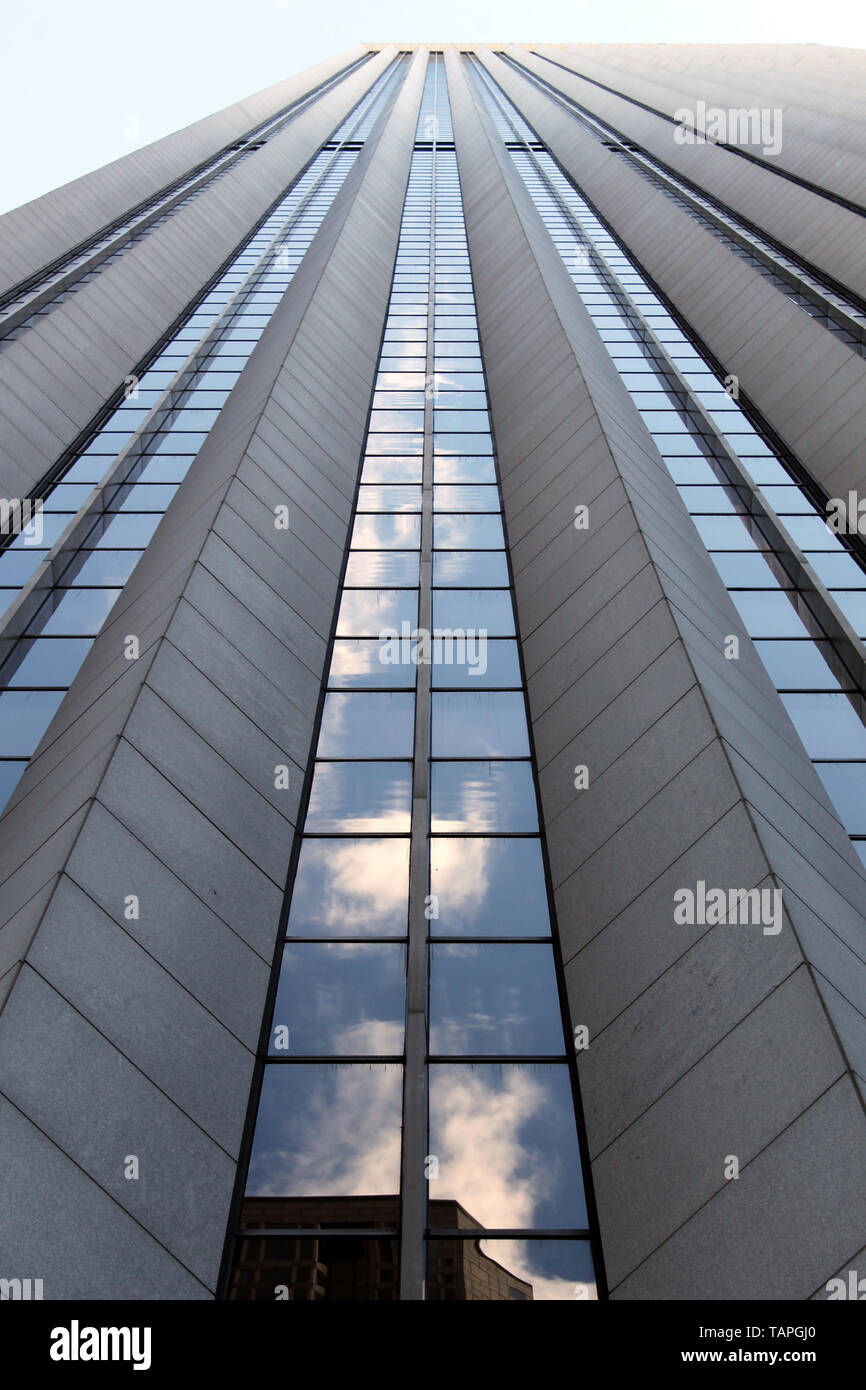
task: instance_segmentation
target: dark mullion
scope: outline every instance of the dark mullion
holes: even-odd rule
[[[487,1228],[465,1229],[429,1228],[427,1232],[428,1241],[438,1239],[447,1240],[506,1239],[534,1240],[545,1239],[590,1241],[593,1235],[588,1228],[561,1229],[536,1228]]]

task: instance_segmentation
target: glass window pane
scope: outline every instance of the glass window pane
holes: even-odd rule
[[[388,687],[415,687],[417,668],[412,656],[415,644],[408,641],[395,643],[373,639],[335,639],[328,679],[329,687],[351,688]],[[396,658],[386,661],[382,659],[385,652]]]
[[[770,591],[753,591],[748,592],[732,591],[731,597],[741,616],[747,631],[751,636],[766,637],[808,637],[808,631],[784,590]]]
[[[388,549],[404,550],[417,548],[420,543],[420,517],[416,515],[377,515],[368,514],[357,516],[354,523],[351,542],[352,548],[369,550]]]
[[[370,416],[370,428],[371,434],[381,432],[403,432],[424,431],[424,410],[383,410],[373,409]]]
[[[540,841],[534,838],[495,839],[472,836],[468,838],[450,837],[432,838],[430,845],[430,893],[436,895],[439,916],[430,923],[431,935],[438,936],[547,936],[550,932],[548,904]]]
[[[136,512],[164,512],[177,491],[176,484],[142,482],[112,498],[111,507],[113,511]]]
[[[348,1237],[327,1234],[328,1227],[343,1228],[346,1224],[348,1203],[353,1225],[396,1226],[397,1201],[381,1197],[373,1199],[336,1197],[320,1199],[255,1198],[244,1201],[241,1220],[244,1225],[313,1227],[322,1232],[314,1238],[264,1239],[243,1238],[236,1241],[229,1301],[274,1302],[286,1287],[294,1301],[396,1301],[399,1296],[399,1239]]]
[[[393,512],[391,513],[414,512],[421,510],[421,487],[417,485],[402,486],[394,485],[364,485],[359,488],[358,513]]]
[[[30,690],[26,691],[16,689],[0,692],[0,757],[31,757],[65,695],[65,691]]]
[[[379,638],[390,628],[402,636],[402,623],[408,623],[413,631],[417,623],[417,592],[413,590],[347,590],[343,592],[336,631],[338,636],[367,636]]]
[[[433,616],[434,628],[445,629],[463,628],[485,633],[489,636],[513,636],[515,631],[510,590],[462,590],[454,588],[433,591]]]
[[[866,763],[827,763],[817,762],[815,766],[849,834],[866,834]]]
[[[405,1005],[405,946],[386,944],[326,943],[289,943],[284,948],[269,1043],[270,1055],[395,1055],[403,1052]]]
[[[54,595],[60,598],[56,607],[45,622],[41,610],[31,623],[29,630],[50,635],[92,635],[98,632],[122,591],[118,588],[102,588],[98,589],[79,589],[55,590]]]
[[[805,550],[834,551],[839,548],[838,538],[828,530],[824,521],[819,516],[789,516],[784,519],[784,526],[798,546]]]
[[[364,461],[361,482],[365,484],[412,484],[421,482],[423,462],[422,458],[418,456],[408,458],[381,456],[367,456]]]
[[[411,789],[411,766],[404,763],[347,762],[343,763],[317,763],[314,773],[306,824],[307,832],[362,834],[392,833],[407,834],[410,827]]]
[[[62,583],[70,585],[81,586],[92,585],[123,586],[140,558],[140,553],[133,550],[102,550],[98,551],[78,551],[71,564],[62,574]]]
[[[130,547],[140,549],[146,548],[162,517],[156,513],[133,514],[118,513],[106,515],[106,522],[97,527],[87,538],[88,547],[106,548],[110,549]]]
[[[86,638],[39,638],[32,644],[12,676],[7,679],[10,687],[43,686],[69,687],[93,644]]]
[[[746,550],[755,551],[758,547],[739,517],[729,516],[693,516],[692,520],[705,544],[709,549],[730,550]]]
[[[0,557],[0,583],[4,586],[20,587],[26,583],[47,555],[48,551],[26,548],[7,549]]]
[[[428,1243],[427,1278],[425,1296],[428,1301],[593,1301],[598,1297],[589,1241],[569,1240],[446,1239],[432,1237]],[[435,1201],[431,1202],[430,1223],[432,1229],[457,1228],[454,1203]]]
[[[431,1198],[459,1203],[472,1221],[490,1228],[585,1229],[587,1222],[570,1078],[564,1064],[477,1063],[473,1064],[437,1064],[430,1067],[430,1119],[429,1152],[439,1159],[439,1181],[431,1186]]]
[[[432,583],[437,586],[480,588],[508,586],[509,582],[506,554],[496,551],[448,551],[442,550],[433,552]]]
[[[716,552],[711,555],[712,560],[724,583],[732,588],[753,588],[766,589],[770,587],[779,587],[779,582],[762,554],[754,552]]]
[[[434,693],[431,698],[432,714],[432,756],[447,758],[483,758],[529,757],[529,746],[523,692],[461,692]]]
[[[472,512],[483,513],[499,511],[499,499],[498,488],[494,486],[486,486],[438,484],[433,489],[433,500],[434,512]]]
[[[367,436],[366,451],[370,454],[388,454],[403,455],[416,454],[420,455],[423,451],[423,434],[397,433],[384,432],[375,434],[371,433]]]
[[[476,454],[489,455],[492,451],[492,441],[489,433],[480,432],[476,433],[437,433],[434,442],[435,453],[442,455],[446,454],[467,455]]]
[[[859,636],[866,637],[866,594],[862,591],[843,591],[837,590],[832,593],[834,599]]]
[[[807,558],[824,584],[831,588],[866,588],[866,573],[849,554],[834,554],[818,552],[808,554]]]
[[[440,409],[437,401],[437,406],[434,412],[434,429],[437,435],[441,432],[484,432],[489,433],[490,427],[489,417],[486,409],[477,410],[469,409],[454,409],[444,410]]]
[[[410,694],[380,693],[349,693],[335,692],[326,695],[317,753],[319,758],[368,758],[411,757],[413,749],[414,711],[414,696]]]
[[[504,548],[504,536],[500,516],[482,515],[459,515],[437,514],[434,520],[434,546],[438,549],[454,550],[461,549],[479,550],[500,549]]]
[[[408,901],[409,841],[395,837],[386,839],[366,838],[329,839],[307,838],[303,841],[292,893],[288,935],[298,937],[390,937],[406,935]]]
[[[431,829],[435,832],[470,832],[499,831],[536,833],[538,826],[534,786],[530,764],[518,762],[478,762],[436,762],[431,767]]]
[[[417,586],[419,582],[420,558],[418,551],[354,551],[349,553],[345,579],[346,586],[374,587],[401,586]]]
[[[26,760],[0,760],[0,810],[5,807],[28,764]]]
[[[313,1064],[281,1065],[274,1062],[265,1069],[246,1190],[247,1196],[359,1195],[394,1194],[399,1191],[401,1129],[402,1067],[398,1064]]]
[[[462,944],[430,947],[430,1052],[439,1055],[564,1055],[564,1044],[552,951],[548,945]]]
[[[457,687],[470,689],[493,688],[519,688],[521,681],[517,643],[508,639],[484,639],[474,641],[444,641],[433,643],[432,683],[434,687],[443,688]]]
[[[844,694],[783,694],[781,698],[786,707],[810,757],[826,759],[853,759],[866,757],[866,729]]]
[[[496,483],[494,459],[489,456],[479,455],[466,457],[460,456],[434,456],[434,482],[436,486],[454,484],[482,484],[491,485]]]
[[[811,689],[839,690],[840,685],[821,653],[820,644],[807,640],[756,640],[755,646],[770,676],[777,688],[806,690]]]

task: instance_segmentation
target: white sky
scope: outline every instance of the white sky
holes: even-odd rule
[[[4,0],[0,9],[0,131],[0,212],[16,206],[362,40],[372,41],[725,42],[812,42],[866,48],[866,6],[849,0],[734,0],[714,5],[687,0],[440,0],[418,8],[398,0],[198,0]],[[138,118],[139,136],[132,141],[126,133],[130,116]]]

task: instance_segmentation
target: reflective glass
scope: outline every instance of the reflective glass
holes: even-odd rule
[[[330,839],[304,838],[293,888],[287,935],[298,937],[405,937],[408,906],[409,841],[401,838],[358,838]]]
[[[94,634],[98,632],[120,594],[121,589],[100,588],[96,589],[73,589],[53,591],[57,604],[49,619],[44,622],[39,618],[31,626],[31,630],[39,631],[46,636],[77,635]]]
[[[0,760],[0,805],[5,806],[12,794],[27,766],[27,759],[15,760]]]
[[[436,762],[431,767],[431,828],[433,832],[536,832],[538,828],[534,786],[529,763],[515,762],[476,761],[472,762]]]
[[[373,485],[364,485],[359,488],[358,503],[358,512],[414,512],[421,510],[421,486]]]
[[[320,758],[365,758],[410,757],[413,751],[414,699],[413,694],[377,693],[351,693],[333,692],[326,695],[317,753]]]
[[[430,1052],[437,1055],[564,1055],[564,1044],[556,979],[551,951],[547,945],[465,944],[434,945],[430,949]]]
[[[367,456],[364,461],[361,482],[365,485],[388,484],[420,484],[422,473],[422,459],[418,457],[404,458],[397,456]]]
[[[367,453],[372,454],[391,454],[400,455],[419,454],[423,453],[423,434],[397,433],[384,432],[377,434],[369,434],[367,441]]]
[[[269,1051],[273,1056],[324,1055],[395,1055],[403,1052],[405,1005],[405,946],[387,944],[313,943],[288,943],[284,949],[270,1034]]]
[[[434,511],[443,512],[475,512],[482,513],[499,511],[498,487],[492,486],[449,485],[434,485],[433,496]]]
[[[589,1242],[580,1240],[452,1239],[434,1237],[429,1240],[425,1298],[430,1301],[592,1301],[598,1297]],[[454,1203],[431,1202],[430,1229],[456,1227]]]
[[[452,455],[454,456],[434,456],[434,495],[440,495],[449,484],[480,484],[493,485],[496,481],[494,459],[486,455],[468,456]],[[494,510],[499,508],[497,488],[497,501]],[[462,510],[462,504],[453,510]]]
[[[419,582],[420,558],[418,551],[354,551],[349,554],[345,578],[346,586],[376,587],[385,586],[417,586]]]
[[[317,764],[314,772],[306,823],[307,832],[331,833],[340,831],[347,834],[408,833],[410,826],[411,792],[411,767],[403,762],[322,762]]]
[[[434,520],[434,546],[438,549],[454,550],[459,549],[475,549],[479,550],[504,548],[504,536],[500,516],[482,515],[459,515],[437,514]]]
[[[417,548],[420,543],[420,517],[416,515],[379,515],[367,514],[357,516],[353,526],[351,546],[355,549],[394,549],[401,550]]]
[[[408,641],[395,643],[373,639],[335,639],[328,681],[330,687],[354,688],[385,687],[414,687],[417,668],[413,659],[414,644]]]
[[[359,1195],[392,1194],[399,1192],[402,1068],[399,1064],[310,1064],[282,1065],[273,1063],[265,1069],[246,1190],[247,1196]]]
[[[443,433],[435,434],[434,443],[434,449],[437,454],[469,455],[474,454],[490,455],[492,449],[492,443],[490,435],[484,432],[474,433]]]
[[[711,558],[725,585],[735,588],[755,588],[764,589],[778,586],[779,582],[763,555],[754,552],[714,552]]]
[[[433,591],[433,615],[434,627],[443,629],[470,628],[491,636],[513,636],[515,631],[510,591],[504,590],[462,590],[454,588]]]
[[[866,588],[866,574],[849,554],[834,554],[819,552],[808,554],[807,558],[824,584],[832,588],[840,587],[847,588]]]
[[[784,521],[784,525],[796,544],[804,550],[835,551],[839,545],[838,537],[829,531],[823,520],[817,516],[787,516]]]
[[[838,690],[840,685],[821,653],[822,644],[807,640],[789,640],[765,641],[755,640],[755,646],[774,684],[780,689],[817,689]]]
[[[755,541],[741,520],[733,516],[706,516],[696,515],[691,518],[708,549],[731,550],[746,550],[755,551],[757,547]]]
[[[109,549],[131,547],[142,549],[148,545],[161,519],[160,515],[151,513],[139,514],[119,514],[107,515],[107,523],[87,538],[86,546]]]
[[[466,838],[454,837],[432,838],[430,844],[430,893],[436,895],[438,916],[430,922],[432,936],[548,936],[550,931],[547,896],[540,842],[534,838],[495,839],[473,836]]]
[[[866,834],[866,762],[843,762],[833,763],[817,762],[815,766],[849,834]]]
[[[92,645],[86,637],[72,638],[51,638],[43,637],[35,640],[13,674],[8,677],[8,684],[12,687],[41,686],[56,686],[64,688],[71,684]]]
[[[381,1210],[394,1208],[388,1225],[396,1225],[396,1199],[334,1198],[318,1200],[304,1199],[274,1199],[252,1199],[245,1201],[242,1222],[249,1211],[252,1224],[311,1226],[317,1229],[315,1238],[259,1239],[248,1237],[237,1240],[228,1300],[272,1302],[287,1295],[294,1301],[396,1301],[399,1295],[399,1239],[331,1236],[327,1227],[345,1227],[349,1206],[352,1226],[367,1224],[382,1226]]]
[[[866,637],[866,592],[836,590],[832,592],[834,599],[861,638]]]
[[[26,547],[5,550],[0,556],[0,585],[17,588],[27,583],[48,552],[44,550]]]
[[[811,758],[832,759],[866,758],[866,729],[845,694],[782,694],[781,698]]]
[[[529,746],[523,692],[468,692],[436,692],[431,697],[432,717],[431,751],[433,757],[454,758],[484,758],[529,757]]]
[[[441,1063],[430,1067],[430,1116],[429,1153],[437,1155],[440,1178],[431,1188],[431,1198],[458,1202],[471,1220],[483,1227],[513,1229],[585,1229],[587,1223],[570,1079],[566,1065],[541,1063]]]
[[[507,586],[509,582],[507,562],[505,553],[493,551],[442,551],[433,551],[432,583],[437,586],[480,588]]]
[[[29,757],[33,753],[65,694],[64,690],[25,690],[15,689],[0,692],[0,757]]]
[[[469,689],[490,688],[517,688],[522,685],[516,641],[491,638],[474,644],[469,642],[461,644],[459,640],[433,645],[432,685],[439,688],[460,687]]]
[[[139,552],[132,550],[105,550],[101,551],[78,551],[72,563],[62,574],[62,583],[77,586],[95,585],[123,586],[140,558]]]
[[[733,590],[730,595],[750,635],[760,637],[808,637],[808,631],[785,592],[779,590],[767,592],[756,591],[744,592]]]
[[[393,629],[402,636],[402,624],[407,621],[413,630],[417,624],[418,597],[414,590],[346,589],[341,600],[336,632],[338,636],[360,636],[381,637],[386,630]]]

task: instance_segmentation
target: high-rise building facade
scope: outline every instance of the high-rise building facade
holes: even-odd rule
[[[828,47],[361,45],[0,218],[0,488],[2,509],[0,675],[0,1278],[41,1280],[45,1298],[241,1300],[812,1299],[866,1261],[866,455],[866,175],[862,55]]]

